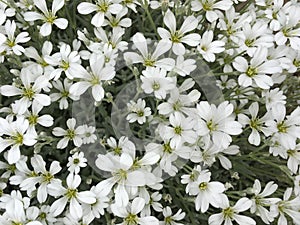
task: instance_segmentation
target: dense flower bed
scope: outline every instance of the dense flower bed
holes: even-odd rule
[[[0,142],[0,225],[84,225],[91,224],[156,225],[207,224],[211,225],[300,224],[300,109],[299,105],[300,89],[299,71],[300,63],[300,3],[295,0],[285,2],[281,0],[163,0],[159,1],[139,0],[0,0],[0,91],[1,95]]]

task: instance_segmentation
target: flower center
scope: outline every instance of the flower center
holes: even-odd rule
[[[287,129],[288,127],[283,123],[285,122],[282,122],[278,124],[277,125],[278,132],[283,133],[287,133]]]
[[[213,3],[212,2],[208,2],[207,0],[203,3],[202,7],[203,5],[203,10],[208,11],[209,11],[213,9],[212,5],[213,7]]]
[[[247,39],[245,40],[245,44],[247,47],[251,47],[255,41],[254,39],[250,40],[251,39]]]
[[[29,89],[25,89],[23,92],[23,96],[29,98],[27,99],[32,100],[35,93],[32,88],[27,88]]]
[[[165,218],[165,223],[166,225],[170,225],[174,223],[171,222],[173,221],[171,217],[172,216],[169,216]]]
[[[7,43],[6,43],[8,47],[12,48],[13,47],[15,46],[15,41],[13,40],[7,40]]]
[[[167,153],[171,154],[173,150],[170,145],[170,143],[167,143],[163,144],[163,151]]]
[[[103,2],[98,4],[98,8],[100,12],[102,12],[106,13],[108,10],[109,6],[105,1]]]
[[[144,65],[149,67],[153,67],[155,65],[155,61],[151,59],[145,59],[144,61]]]
[[[58,16],[55,16],[50,10],[48,14],[48,15],[45,16],[45,22],[52,24],[53,24],[57,17]]]
[[[171,35],[171,41],[174,43],[180,43],[182,36],[183,35],[180,35],[178,31],[175,31],[175,33]]]
[[[222,210],[222,212],[225,218],[230,218],[231,219],[233,217],[234,213],[233,209],[230,207],[227,208]]]
[[[113,150],[116,156],[117,155],[121,155],[122,151],[122,148],[118,147],[115,147],[117,148],[113,148],[115,149]]]
[[[68,129],[67,131],[67,135],[66,135],[69,139],[73,139],[75,136],[75,131],[73,130]]]
[[[77,195],[77,189],[68,189],[66,195],[66,196],[69,200],[76,197]]]
[[[43,181],[49,183],[54,177],[51,173],[47,172],[48,173],[43,174]]]
[[[218,125],[214,124],[212,120],[211,120],[207,122],[207,127],[210,131],[214,131],[217,130],[217,126]]]
[[[75,158],[74,160],[73,158],[73,163],[75,164],[79,164],[80,160],[79,158]]]
[[[199,189],[203,191],[206,190],[208,185],[207,182],[203,182],[199,184]]]
[[[36,125],[37,123],[38,116],[36,115],[30,115],[28,118],[29,124],[32,125]]]
[[[62,60],[61,64],[61,68],[64,70],[67,70],[70,66],[69,62],[67,62],[63,60]]]
[[[11,138],[14,140],[15,144],[19,144],[19,145],[23,144],[23,135],[19,133],[16,134],[16,135]]]
[[[257,118],[255,119],[250,120],[250,127],[256,130],[259,130],[259,126],[260,128],[259,123],[259,122]]]
[[[176,126],[175,128],[174,126],[174,130],[175,134],[180,135],[181,135],[182,131],[182,128],[180,126]]]
[[[138,223],[138,219],[137,215],[129,213],[129,215],[125,218],[124,223],[126,225],[137,225]]]
[[[39,216],[40,219],[45,220],[47,218],[47,214],[44,212],[42,212]]]
[[[115,177],[116,177],[118,181],[125,180],[127,179],[127,171],[122,169],[120,169],[116,172]]]
[[[156,91],[160,89],[160,84],[156,82],[155,81],[152,85],[153,90]]]
[[[63,98],[67,98],[69,96],[69,92],[65,90],[61,92],[61,94]]]
[[[143,117],[144,115],[144,111],[140,110],[138,111],[137,112],[137,116],[139,117]]]
[[[248,67],[246,71],[246,75],[249,77],[252,77],[256,75],[257,73],[257,69],[256,68]]]

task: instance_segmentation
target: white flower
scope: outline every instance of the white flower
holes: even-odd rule
[[[213,41],[213,31],[209,30],[210,31],[205,31],[200,41],[200,45],[198,45],[197,49],[206,61],[210,62],[214,62],[215,60],[215,53],[219,53],[224,51],[226,49],[224,48],[225,42],[221,41]]]
[[[103,25],[105,16],[108,13],[114,14],[118,14],[122,9],[122,5],[115,3],[117,1],[111,0],[97,0],[95,5],[94,4],[87,2],[81,2],[77,7],[79,13],[85,15],[87,15],[95,11],[97,12],[93,17],[90,23],[96,27],[100,27]]]
[[[184,159],[189,159],[191,150],[192,149],[187,146],[179,146],[178,148],[172,147],[170,145],[170,141],[168,140],[163,140],[165,141],[161,144],[153,143],[149,143],[149,144],[145,146],[146,151],[149,152],[153,152],[160,156],[159,167],[157,167],[170,175],[170,176],[174,176],[177,174],[178,170],[176,166],[176,160],[180,157]]]
[[[54,178],[55,173],[56,174],[62,169],[59,162],[57,161],[53,161],[50,166],[49,170],[50,171],[46,170],[46,164],[41,155],[35,155],[35,156],[31,158],[31,164],[34,168],[34,172],[32,174],[31,172],[31,177],[29,177],[20,183],[21,190],[29,190],[37,183],[39,183],[39,186],[37,190],[37,200],[41,203],[45,202],[47,198],[48,194],[48,188],[51,183],[54,186],[59,184],[60,180],[58,178]]]
[[[24,117],[18,117],[16,121],[10,122],[2,118],[0,118],[0,135],[6,139],[3,139],[0,136],[0,153],[4,150],[9,147],[7,159],[10,164],[16,163],[20,158],[21,157],[20,148],[23,145],[29,146],[33,146],[37,141],[35,135],[27,131],[29,127],[29,123],[28,120],[24,119]]]
[[[81,64],[80,56],[77,51],[72,51],[70,46],[64,43],[60,46],[60,51],[56,53],[51,56],[45,56],[45,61],[49,64],[53,66],[57,66],[60,67],[52,71],[50,75],[50,79],[58,80],[60,77],[62,72],[64,72],[68,78],[72,80],[77,74],[81,74],[85,71],[82,65]]]
[[[185,212],[182,212],[182,209],[180,209],[175,213],[177,214],[172,215],[172,211],[170,207],[168,205],[167,207],[163,209],[164,221],[159,223],[159,225],[170,225],[168,224],[175,225],[184,225],[181,223],[176,222],[184,219],[185,215],[186,215]]]
[[[271,208],[271,213],[275,216],[279,216],[277,224],[280,225],[286,225],[288,224],[286,216],[287,215],[292,218],[294,224],[298,224],[300,220],[300,211],[299,213],[300,205],[300,200],[299,196],[295,197],[296,198],[291,198],[292,192],[292,188],[287,188],[285,192],[284,193],[283,200],[278,202],[277,203],[276,205],[272,205]]]
[[[169,115],[174,113],[175,112],[179,112],[183,113],[189,116],[191,112],[194,112],[194,109],[192,108],[199,99],[201,95],[201,94],[198,90],[194,89],[187,94],[183,93],[190,89],[194,86],[195,82],[193,79],[189,78],[185,79],[181,86],[178,89],[177,87],[170,91],[170,96],[166,103],[165,101],[158,106],[159,114],[164,115]]]
[[[247,60],[243,57],[239,56],[234,60],[233,65],[235,69],[241,73],[238,79],[238,84],[244,87],[254,86],[253,80],[257,86],[263,89],[269,89],[273,85],[273,81],[271,77],[265,74],[280,73],[282,70],[277,60],[267,60],[268,49],[261,47],[256,50],[253,57],[250,61],[250,66]]]
[[[52,126],[54,122],[52,121],[54,120],[52,116],[48,115],[48,114],[40,116],[38,115],[43,108],[43,106],[35,102],[32,104],[32,108],[31,112],[25,112],[25,115],[27,119],[29,122],[29,128],[28,130],[32,133],[36,134],[37,137],[36,127],[38,124],[44,127],[50,127]]]
[[[87,89],[91,87],[92,89],[92,93],[94,100],[99,102],[100,101],[104,98],[104,93],[105,93],[102,85],[104,81],[108,81],[114,78],[115,74],[115,72],[114,67],[110,66],[105,66],[105,56],[101,55],[92,54],[90,58],[90,67],[91,71],[87,72],[85,69],[83,73],[78,73],[74,76],[82,79],[80,81],[73,84],[70,89],[70,93],[74,95],[82,95]]]
[[[88,144],[93,143],[97,140],[97,136],[94,134],[96,130],[97,129],[93,126],[89,126],[85,124],[83,125],[82,126],[84,130],[85,130],[83,135],[82,136],[83,144]]]
[[[251,207],[252,203],[248,198],[244,197],[238,200],[234,206],[230,206],[229,201],[227,197],[223,198],[222,197],[222,201],[220,205],[222,209],[222,212],[214,215],[210,216],[208,221],[209,225],[219,225],[223,224],[223,220],[225,225],[233,225],[232,221],[236,221],[239,225],[254,225],[257,223],[251,218],[243,215],[239,215],[239,213],[247,210]]]
[[[286,119],[286,109],[284,105],[277,105],[275,108],[274,106],[271,112],[272,112],[273,119],[271,119],[266,122],[266,125],[273,135],[273,138],[276,139],[283,145],[289,149],[295,149],[296,145],[296,139],[300,137],[300,127],[298,126],[300,123],[300,107],[297,107]]]
[[[283,107],[286,103],[286,97],[283,93],[283,91],[278,88],[277,88],[270,90],[266,90],[262,92],[262,96],[265,100],[266,107],[267,111],[271,110],[272,108],[277,106],[278,105],[283,105]]]
[[[82,152],[77,152],[72,155],[72,156],[68,158],[68,162],[67,166],[69,171],[72,173],[78,174],[80,172],[80,168],[82,167],[86,167],[87,165],[87,160],[84,156],[84,153]]]
[[[227,102],[228,101],[222,102],[217,108],[214,104],[210,105],[205,101],[201,101],[197,106],[198,113],[201,119],[197,122],[196,126],[196,130],[199,135],[203,136],[208,135],[212,137],[213,143],[220,147],[224,148],[224,149],[228,147],[232,140],[231,135],[239,135],[242,131],[242,126],[239,122],[235,121],[233,117],[231,116],[233,112],[233,105]]]
[[[247,54],[252,57],[255,57],[254,54],[258,47],[259,48],[264,48],[266,49],[271,47],[275,44],[273,43],[274,39],[274,35],[273,37],[272,32],[269,28],[268,30],[268,25],[263,21],[258,20],[252,27],[250,24],[250,20],[248,24],[247,22],[243,23],[243,30],[237,33],[238,39],[234,41],[240,46],[239,52],[240,51],[247,51]]]
[[[229,9],[232,5],[233,4],[232,1],[228,0],[223,0],[219,1],[213,0],[195,0],[191,2],[192,10],[197,12],[201,10],[204,10],[206,14],[205,13],[206,18],[209,22],[213,22],[219,18],[218,14],[216,12],[217,10],[215,9],[220,9],[225,11]]]
[[[181,76],[185,76],[188,75],[197,68],[196,64],[196,60],[192,59],[190,59],[184,60],[184,57],[181,55],[179,55],[176,60],[176,64],[173,70],[175,72]]]
[[[67,204],[68,202],[69,204],[69,210],[72,217],[76,219],[77,218],[81,218],[83,215],[82,205],[80,204],[93,204],[96,202],[96,198],[94,193],[90,191],[85,191],[79,192],[78,189],[77,189],[81,182],[81,177],[78,175],[73,175],[71,172],[67,177],[66,182],[67,180],[67,188],[64,187],[51,184],[48,185],[49,190],[49,194],[53,196],[62,196],[62,197],[58,199],[51,205],[50,212],[55,216],[57,216],[61,214],[64,210]]]
[[[109,155],[103,155],[99,154],[97,159],[95,163],[100,170],[105,171],[111,173],[111,177],[102,181],[96,186],[103,195],[107,195],[111,192],[113,185],[117,184],[114,190],[115,195],[114,196],[116,205],[126,207],[129,201],[129,194],[126,188],[132,188],[146,185],[147,182],[145,174],[143,171],[137,169],[133,170],[131,169],[133,165],[134,161],[133,157],[126,153],[122,153],[121,156],[117,156],[108,154]]]
[[[4,2],[0,2],[0,25],[1,25],[6,21],[7,17],[11,17],[15,15],[15,9],[13,8],[8,7],[8,5]]]
[[[146,122],[146,117],[149,117],[151,114],[151,109],[148,107],[146,107],[146,103],[145,100],[139,99],[135,102],[131,100],[130,103],[127,104],[128,109],[130,113],[129,114],[126,118],[129,122],[129,123],[133,123],[136,121],[140,124],[142,124]]]
[[[125,29],[120,27],[114,27],[112,31],[113,32],[107,32],[101,27],[99,27],[93,30],[97,38],[103,42],[99,43],[102,45],[104,44],[104,46],[103,47],[99,47],[101,48],[101,52],[105,53],[104,52],[106,48],[110,48],[113,50],[118,50],[123,51],[127,49],[127,47],[128,43],[126,41],[122,41],[123,36],[125,33]],[[93,52],[96,50],[92,50]]]
[[[189,117],[185,118],[181,113],[175,112],[175,113],[170,115],[169,121],[172,127],[166,126],[162,129],[160,131],[160,135],[163,139],[168,140],[170,140],[170,146],[173,148],[177,148],[182,145],[186,142],[191,144],[195,143],[197,139],[197,135],[195,131],[193,130],[194,124],[194,119]]]
[[[280,201],[280,199],[278,198],[265,198],[268,196],[272,194],[277,190],[278,186],[276,183],[275,185],[273,181],[267,183],[263,191],[261,193],[261,186],[260,181],[256,179],[253,186],[253,190],[252,191],[254,195],[251,200],[252,200],[252,205],[250,209],[250,212],[260,216],[264,223],[268,224],[273,221],[275,216],[270,213],[265,207],[269,207]]]
[[[154,96],[159,99],[163,99],[165,98],[167,93],[175,87],[174,81],[170,77],[166,77],[166,71],[162,69],[158,68],[150,67],[143,71],[142,72],[143,76],[139,77],[142,81],[142,85],[141,86],[145,93],[149,94],[153,92],[154,92]]]
[[[159,225],[159,223],[158,219],[153,216],[138,217],[140,216],[136,215],[141,212],[145,205],[145,200],[142,198],[138,197],[134,199],[133,198],[132,204],[128,205],[126,208],[115,205],[116,204],[111,205],[111,209],[114,214],[121,218],[123,218],[123,223],[120,224],[123,225],[132,225],[134,224],[139,225],[137,224],[146,225]]]
[[[125,8],[119,12],[115,17],[110,14],[109,11],[106,15],[107,19],[104,20],[103,25],[104,26],[108,25],[112,27],[113,28],[119,27],[123,27],[127,28],[131,26],[132,24],[132,22],[130,18],[121,18],[128,14],[128,8]]]
[[[201,214],[207,211],[209,207],[210,204],[217,208],[220,206],[220,199],[222,199],[222,194],[225,190],[225,186],[222,183],[215,181],[210,182],[211,176],[211,172],[207,171],[209,170],[203,170],[205,171],[201,171],[196,181],[192,183],[191,183],[187,191],[190,195],[197,195],[196,199],[195,200],[195,207],[197,211],[201,210]]]
[[[291,47],[295,50],[300,50],[300,43],[299,45],[300,37],[300,28],[297,27],[297,23],[299,23],[299,16],[298,12],[299,8],[298,6],[290,6],[288,10],[288,14],[278,18],[279,23],[280,21],[281,29],[275,34],[274,38],[276,42],[277,45],[284,45],[289,39],[289,43]]]
[[[29,33],[27,32],[23,32],[19,33],[15,38],[16,24],[14,20],[13,21],[7,20],[5,24],[5,30],[7,37],[5,36],[1,33],[0,38],[0,45],[3,45],[5,53],[8,54],[10,54],[12,50],[12,52],[17,55],[22,55],[23,52],[24,54],[25,49],[18,43],[25,43],[29,41],[30,40]]]
[[[73,118],[69,119],[66,121],[68,129],[66,130],[65,130],[60,127],[55,127],[52,132],[55,136],[63,136],[63,138],[58,142],[57,147],[57,148],[62,149],[67,147],[69,140],[72,140],[75,146],[80,147],[82,144],[82,138],[81,138],[84,132],[84,128],[81,126],[75,128],[76,122],[77,121]]]
[[[24,19],[27,21],[43,20],[44,24],[41,26],[40,30],[40,34],[43,36],[47,36],[51,34],[52,30],[52,25],[55,24],[58,28],[62,29],[66,29],[68,25],[68,20],[63,18],[57,18],[56,14],[58,10],[60,10],[64,5],[64,0],[55,0],[53,1],[51,10],[48,10],[47,5],[45,0],[34,0],[34,5],[43,13],[32,12],[28,12],[24,13]]]
[[[258,117],[259,107],[258,103],[256,102],[255,102],[251,104],[249,108],[249,112],[251,116],[251,119],[250,119],[245,115],[243,114],[239,114],[238,117],[238,121],[243,125],[249,125],[252,131],[248,138],[249,143],[257,146],[259,145],[261,141],[261,137],[259,133],[259,132],[263,132],[267,137],[269,133],[265,126],[264,125],[264,123],[270,119],[270,117],[269,113],[267,113],[261,118]]]
[[[21,70],[20,77],[22,83],[22,87],[18,87],[11,85],[4,85],[0,87],[0,91],[2,95],[7,96],[11,96],[22,95],[21,99],[17,100],[16,103],[15,108],[18,114],[23,114],[31,104],[32,102],[37,103],[43,106],[47,106],[50,105],[51,101],[50,97],[48,95],[40,93],[42,89],[48,86],[48,78],[41,75],[42,69],[37,66],[37,71],[33,71],[25,68]]]
[[[175,64],[175,63],[174,59],[168,58],[158,59],[159,57],[168,51],[171,47],[171,43],[165,40],[163,40],[159,41],[155,49],[152,53],[149,52],[146,39],[143,34],[139,33],[136,33],[132,38],[134,45],[139,51],[142,54],[140,55],[135,52],[125,52],[124,54],[124,58],[127,64],[144,63],[142,64],[146,67],[157,67],[162,68],[168,71],[172,70]]]
[[[160,27],[157,29],[158,33],[163,40],[168,40],[168,42],[172,43],[172,48],[173,52],[177,55],[181,55],[185,54],[185,48],[183,44],[184,43],[190,46],[194,47],[198,45],[200,40],[200,35],[196,33],[194,33],[186,35],[186,32],[187,33],[197,28],[198,24],[198,20],[193,16],[188,16],[184,21],[180,29],[178,31],[176,28],[176,20],[175,16],[172,11],[168,10],[165,14],[163,19],[164,23],[169,29],[171,31],[167,31],[166,29]]]
[[[62,109],[67,109],[69,106],[68,99],[75,100],[73,101],[79,100],[79,96],[75,94],[70,93],[70,88],[72,85],[72,83],[69,79],[65,78],[63,82],[59,80],[55,81],[52,82],[53,87],[59,91],[59,93],[57,93],[55,92],[50,94],[51,101],[54,102],[59,102],[59,109],[64,110]],[[53,88],[52,90],[54,91]]]

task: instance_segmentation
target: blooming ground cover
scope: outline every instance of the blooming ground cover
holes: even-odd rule
[[[300,89],[300,3],[295,0],[285,2],[280,0],[99,0],[0,0],[0,185],[0,225],[85,225],[89,224],[158,225],[208,225],[300,224],[300,109],[299,105]]]

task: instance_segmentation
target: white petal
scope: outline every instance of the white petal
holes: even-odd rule
[[[82,14],[86,15],[98,10],[98,7],[94,4],[86,2],[84,2],[80,3],[77,7],[77,9],[80,14]]]
[[[58,28],[62,29],[66,29],[68,25],[68,20],[67,20],[63,18],[59,18],[55,20],[54,23]]]
[[[46,36],[50,35],[52,31],[52,27],[51,23],[47,22],[43,24],[40,29],[40,33],[42,36]]]

